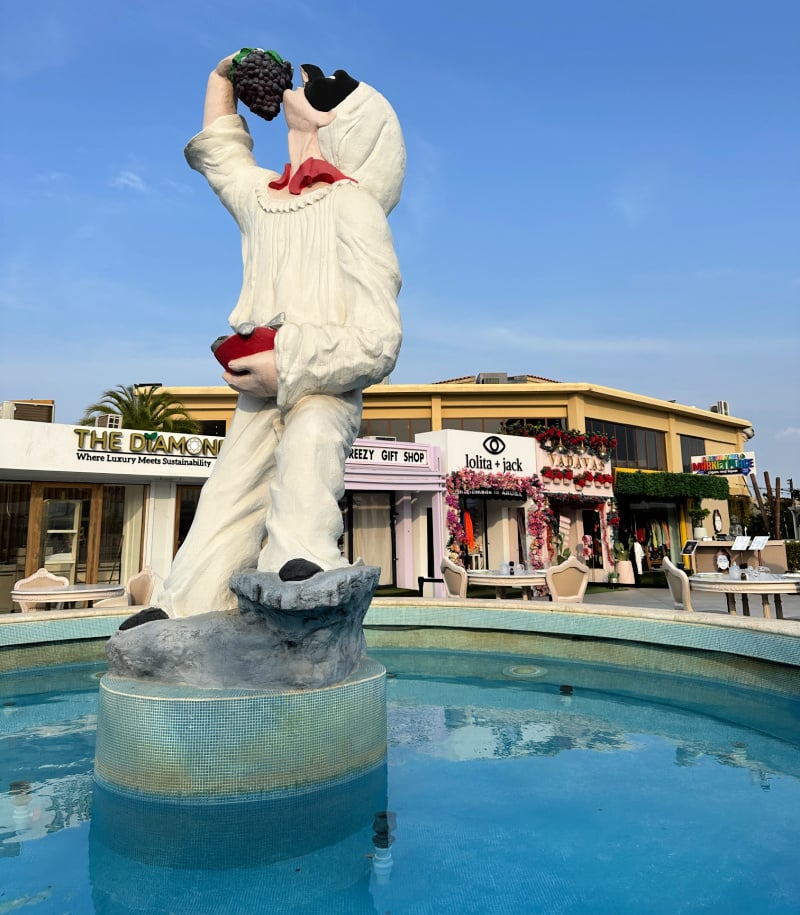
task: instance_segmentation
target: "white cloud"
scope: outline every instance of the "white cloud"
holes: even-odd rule
[[[776,434],[776,439],[784,441],[800,441],[800,427],[790,426],[783,429]]]
[[[125,170],[121,172],[110,182],[112,187],[132,189],[139,192],[146,193],[148,189],[145,183],[141,177],[135,173],[130,171]]]

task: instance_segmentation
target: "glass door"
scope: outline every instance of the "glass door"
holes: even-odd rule
[[[45,499],[42,506],[42,525],[39,551],[40,565],[53,574],[67,578],[71,584],[75,583],[76,577],[81,530],[82,502],[78,500]]]
[[[33,482],[31,490],[31,503],[27,539],[26,576],[43,567],[57,574],[67,576],[72,583],[97,582],[103,506],[103,485],[92,484],[79,487]]]

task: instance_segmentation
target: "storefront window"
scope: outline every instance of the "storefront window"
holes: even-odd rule
[[[201,491],[202,486],[181,485],[177,487],[176,527],[175,532],[174,553],[176,553],[187,536],[194,518]]]
[[[692,456],[701,456],[706,454],[706,450],[705,439],[692,436],[680,435],[681,456],[683,472],[692,473],[691,460]]]
[[[462,417],[448,417],[442,419],[442,428],[456,430],[495,434],[499,433],[502,420],[494,418]]]
[[[396,439],[398,441],[414,442],[416,434],[432,431],[430,419],[410,419],[406,418],[392,419],[371,418],[362,420],[358,436],[360,438],[380,436]]]
[[[12,607],[10,593],[15,582],[24,576],[31,486],[27,483],[0,483],[0,612],[9,611]]]
[[[362,558],[365,564],[380,567],[381,573],[378,586],[393,586],[396,582],[394,557],[395,553],[394,506],[393,494],[385,492],[353,492],[346,495],[347,507],[346,511],[348,558],[351,563],[358,558]]]
[[[666,470],[666,433],[656,430],[602,421],[586,418],[586,432],[602,434],[617,438],[617,446],[612,455],[612,462],[614,467],[655,470]]]
[[[603,544],[601,530],[601,521],[599,512],[592,510],[582,510],[582,516],[583,534],[577,550],[578,558],[591,569],[600,569],[604,567],[603,556]]]
[[[623,522],[620,526],[619,537],[621,543],[639,546],[635,550],[637,565],[642,567],[635,570],[638,574],[660,569],[665,556],[680,565],[680,556],[681,542],[677,507],[673,504],[664,502],[643,502],[627,505],[622,512]]]
[[[118,583],[121,579],[121,557],[124,521],[125,493],[125,486],[103,486],[103,504],[99,551],[98,580],[102,582],[111,582]]]

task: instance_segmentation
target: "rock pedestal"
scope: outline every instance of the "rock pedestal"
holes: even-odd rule
[[[365,650],[362,624],[380,575],[379,568],[362,565],[322,572],[303,582],[282,582],[277,574],[246,570],[233,575],[230,585],[239,598],[239,611],[206,613],[179,619],[159,620],[113,634],[106,647],[110,673],[120,677],[189,685],[202,688],[289,689],[322,688],[345,680],[356,668]]]

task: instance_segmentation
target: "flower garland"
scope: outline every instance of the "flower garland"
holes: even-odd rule
[[[565,430],[558,426],[547,426],[527,423],[522,420],[508,420],[500,425],[501,434],[535,438],[544,451],[548,453],[558,452],[569,454],[588,454],[605,458],[609,452],[617,447],[617,438],[600,433],[589,433],[578,430]]]
[[[529,562],[533,568],[542,568],[542,552],[547,543],[548,531],[552,516],[538,478],[517,476],[510,473],[489,473],[468,469],[464,469],[449,473],[446,478],[446,522],[449,536],[446,547],[452,561],[463,565],[462,555],[467,552],[468,540],[462,521],[460,495],[487,489],[526,497],[533,504],[526,510],[526,529],[529,539]]]

